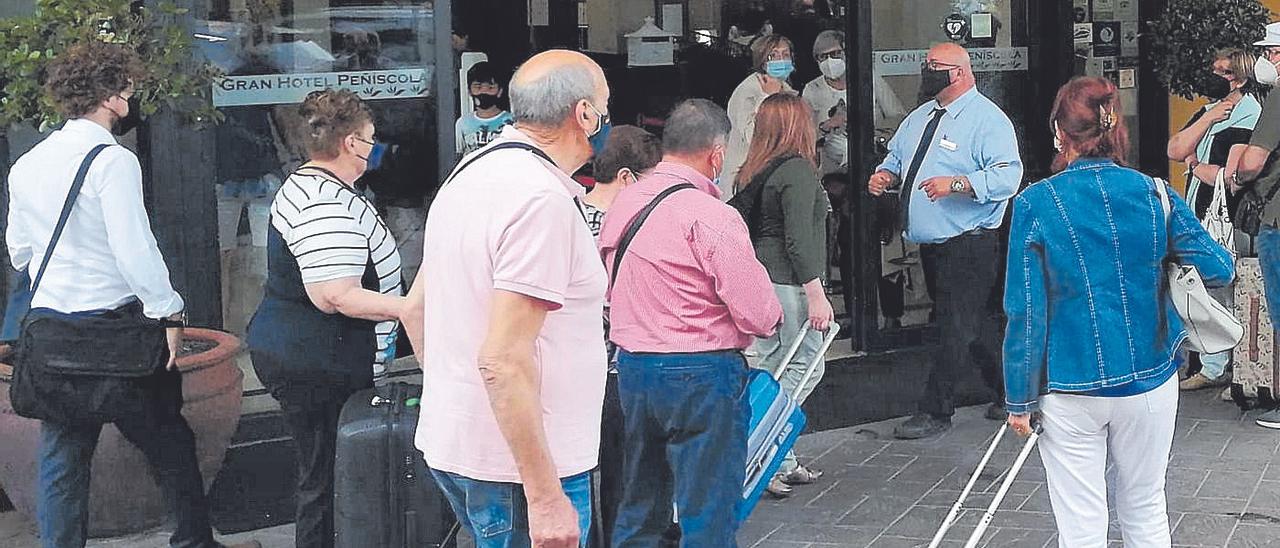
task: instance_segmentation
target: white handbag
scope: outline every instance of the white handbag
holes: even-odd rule
[[[1243,337],[1244,329],[1233,313],[1209,295],[1196,266],[1171,263],[1166,267],[1169,295],[1176,311],[1183,321],[1187,334],[1186,349],[1206,354],[1217,353],[1233,349]],[[1154,179],[1168,226],[1172,208],[1164,180]]]
[[[1213,197],[1207,209],[1202,225],[1214,240],[1224,247],[1231,255],[1233,263],[1236,257],[1235,230],[1229,212],[1226,188],[1224,177],[1225,169],[1219,169],[1213,187]]]

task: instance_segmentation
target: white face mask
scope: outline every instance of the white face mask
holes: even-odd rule
[[[1277,82],[1280,82],[1280,73],[1275,65],[1264,55],[1259,57],[1255,63],[1254,72],[1255,79],[1262,84],[1270,86],[1276,86]]]
[[[846,65],[844,59],[831,58],[821,62],[819,66],[822,73],[827,79],[835,80],[844,76],[846,72]]]

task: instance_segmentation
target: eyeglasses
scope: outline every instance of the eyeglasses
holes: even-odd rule
[[[838,49],[827,52],[818,54],[816,57],[819,62],[825,61],[831,59],[842,59],[845,57],[845,53],[843,49]]]
[[[771,61],[792,59],[792,53],[788,50],[773,50],[775,51],[770,51],[766,57],[766,60]]]
[[[945,63],[934,60],[927,60],[921,64],[922,69],[933,70],[952,70],[960,67],[960,65]]]

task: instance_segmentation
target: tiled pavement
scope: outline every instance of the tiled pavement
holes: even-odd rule
[[[981,418],[982,408],[968,408],[958,412],[953,430],[935,439],[920,441],[891,440],[892,421],[802,436],[797,450],[803,461],[827,472],[819,485],[800,489],[788,500],[762,502],[738,538],[745,548],[925,547],[975,468],[999,424]],[[1201,392],[1182,398],[1167,487],[1174,546],[1255,547],[1280,547],[1280,432],[1254,426],[1251,413],[1242,418],[1232,405],[1215,400],[1215,394]],[[1032,453],[979,546],[1036,547],[1057,545],[1045,482],[1045,475],[1037,451]],[[1008,433],[965,506],[960,522],[951,529],[946,546],[963,546],[998,486],[998,477],[1012,462],[1023,441]],[[1122,546],[1112,515],[1112,546]]]
[[[800,488],[786,501],[763,501],[739,535],[743,548],[924,547],[967,480],[998,424],[981,418],[981,408],[968,408],[958,412],[953,430],[933,440],[897,442],[890,437],[893,421],[805,435],[796,447],[803,461],[827,472],[819,484]],[[1214,394],[1203,392],[1182,398],[1167,491],[1175,546],[1252,547],[1280,547],[1280,432],[1254,427],[1251,413],[1244,417],[1230,404],[1215,400]],[[1034,451],[980,545],[991,547],[1036,547],[1057,545],[1040,459]],[[967,506],[984,508],[991,498],[999,475],[1010,464],[1022,442],[1009,435],[980,480]],[[36,544],[12,513],[0,514],[0,548],[29,548]],[[268,548],[292,547],[292,525],[232,536],[227,541],[257,538]],[[90,543],[97,548],[162,548],[165,544],[163,535],[151,535]],[[966,510],[944,546],[961,546],[981,514],[981,510]]]

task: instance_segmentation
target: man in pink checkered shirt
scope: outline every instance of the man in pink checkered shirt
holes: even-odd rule
[[[611,340],[619,347],[618,370],[626,433],[624,471],[625,493],[613,535],[613,547],[655,546],[672,519],[672,499],[677,503],[683,546],[736,547],[736,508],[744,480],[749,412],[744,393],[748,370],[741,352],[756,338],[774,334],[783,313],[765,268],[758,262],[744,221],[736,210],[721,202],[716,179],[723,168],[725,141],[731,123],[722,108],[704,99],[692,99],[677,105],[664,126],[664,161],[621,194],[606,215],[600,236],[601,255],[612,272],[617,249],[629,225],[661,193],[680,184],[689,186],[670,194],[651,213],[624,252],[611,293]]]

